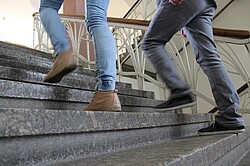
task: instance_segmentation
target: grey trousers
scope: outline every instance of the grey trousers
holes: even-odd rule
[[[145,53],[145,54],[167,86],[172,92],[171,96],[181,96],[188,92],[189,88],[187,84],[179,77],[176,71],[176,67],[172,60],[170,55],[166,50],[164,46],[182,27],[195,53],[197,62],[201,67],[208,78],[211,86],[213,95],[220,113],[215,117],[216,122],[223,126],[230,126],[235,127],[244,125],[244,121],[241,115],[237,112],[240,106],[239,97],[228,73],[217,52],[217,49],[213,39],[212,20],[216,6],[216,2],[213,0],[186,0],[180,5],[175,6],[168,2],[168,0],[157,0],[157,11],[148,28],[143,40],[141,47]]]

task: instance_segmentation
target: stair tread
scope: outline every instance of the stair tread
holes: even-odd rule
[[[243,156],[239,162],[239,163],[236,164],[236,166],[249,166],[250,162],[250,152],[248,149],[248,152]]]
[[[10,97],[14,98],[31,99],[43,100],[64,101],[74,102],[85,103],[89,103],[93,95],[94,91],[88,90],[75,89],[57,86],[51,85],[35,84],[23,82],[19,82],[8,80],[0,80],[0,84],[2,88],[2,92],[3,92],[0,96],[1,97]],[[123,95],[118,94],[122,105],[127,105],[141,107],[139,106],[147,107],[151,107],[157,104],[163,103],[161,102],[163,101],[148,98],[144,98],[135,96]]]
[[[44,52],[39,50],[35,50],[35,49],[20,45],[19,45],[12,43],[8,43],[0,41],[0,55],[7,55],[9,54],[14,55],[11,53],[15,52],[19,55],[27,55],[27,57],[32,57],[36,59],[43,59],[52,60],[53,58],[51,54],[49,53]],[[15,57],[24,58],[24,57],[15,55]],[[20,53],[22,54],[18,54]]]
[[[93,165],[104,166],[113,166],[118,165],[135,166],[133,165],[142,166],[150,166],[154,165],[163,166],[163,165],[174,166],[180,165],[191,166],[209,165],[214,163],[214,162],[222,157],[231,150],[236,147],[244,141],[249,135],[249,128],[245,133],[239,134],[227,134],[208,136],[194,136],[177,139],[148,145],[143,145],[145,146],[126,150],[121,150],[117,152],[113,152],[104,154],[101,154],[97,156],[89,157],[74,160],[55,163],[53,165],[67,166],[71,165],[78,166]]]
[[[16,57],[14,51],[13,55],[14,54],[13,56],[0,54],[1,64],[3,66],[9,66],[11,65],[12,67],[24,69],[32,71],[39,71],[44,73],[48,73],[53,63],[52,60],[48,59],[41,58],[37,57],[26,57],[27,59],[20,58],[20,56]],[[82,74],[90,76],[95,77],[95,71],[82,68],[80,67],[82,66],[78,66],[78,68],[72,73],[80,74],[80,75]]]
[[[0,108],[0,137],[13,136],[30,135],[64,133],[69,133],[101,131],[108,131],[123,130],[134,129],[151,128],[164,126],[179,125],[184,125],[198,123],[204,123],[209,122],[210,114],[184,114],[169,112],[146,112],[148,113],[140,112],[111,112],[89,111],[63,110],[50,110],[32,109],[10,108]]]

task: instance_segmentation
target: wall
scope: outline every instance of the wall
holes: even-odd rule
[[[39,0],[1,0],[0,11],[0,41],[5,41],[22,45],[30,47],[33,47],[33,20],[32,15],[33,13],[38,11],[39,5]],[[123,17],[129,8],[128,4],[123,1],[117,0],[111,0],[110,3],[110,7],[108,11],[108,15],[112,17]],[[62,9],[58,12],[62,13]]]
[[[1,0],[0,11],[0,41],[7,41],[24,45],[31,47],[33,46],[32,39],[33,41],[33,23],[32,14],[38,11],[38,6],[39,0]],[[250,7],[250,0],[235,0],[231,6],[226,10],[218,17],[214,21],[214,27],[221,27],[250,30],[250,19],[249,21],[250,13],[249,11]],[[111,17],[123,17],[126,12],[129,8],[133,2],[132,0],[120,1],[114,0],[110,0],[110,6],[107,14]],[[228,0],[224,0],[222,1],[218,1],[218,7],[217,11],[220,10],[222,5],[230,1]]]
[[[6,41],[32,47],[33,33],[32,14],[37,11],[37,10],[32,7],[29,2],[29,0],[1,0],[0,11],[0,40],[2,41]]]
[[[250,30],[250,11],[249,13],[250,7],[250,1],[248,0],[235,0],[228,8],[227,10],[226,10],[218,17],[213,21],[214,27],[230,28],[235,29],[241,29]],[[220,3],[222,3],[221,1]]]

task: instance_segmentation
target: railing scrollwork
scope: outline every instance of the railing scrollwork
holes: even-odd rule
[[[128,19],[112,18],[108,18],[109,25],[114,35],[117,47],[117,67],[118,81],[122,81],[126,77],[135,78],[138,89],[144,90],[148,90],[144,84],[149,83],[159,88],[158,90],[167,94],[167,89],[159,78],[150,76],[146,72],[152,70],[152,67],[145,57],[143,51],[139,48],[144,34],[149,24],[149,21]],[[250,53],[249,55],[250,32],[246,31],[242,31],[238,35],[236,30],[231,30],[216,29],[215,27],[214,31],[216,43],[218,47],[218,51],[230,74],[236,76],[240,81],[241,85],[246,84],[243,91],[240,94],[242,106],[240,107],[246,112],[250,112],[250,94],[249,85],[250,79],[249,72]],[[179,72],[183,78],[190,86],[196,99],[200,98],[208,103],[212,106],[216,106],[216,105],[212,97],[208,97],[208,95],[198,89],[199,78],[199,74],[201,70],[195,60],[195,56],[191,56],[193,53],[188,44],[188,40],[177,33],[170,42],[166,44],[166,48],[171,54],[173,60],[176,64]],[[91,54],[93,51],[91,47],[91,39],[88,34],[83,16],[74,16],[72,17],[61,15],[61,18],[67,30],[72,46],[73,53],[78,56],[81,61],[86,64],[85,68],[90,69],[94,62],[94,60]],[[39,13],[34,13],[34,48],[45,51],[51,52],[51,45],[49,45],[49,40],[41,25],[39,21]],[[235,47],[239,47],[240,51],[245,50],[247,56],[243,55],[240,57]],[[129,71],[124,71],[122,67],[126,64],[133,68]],[[200,108],[197,106],[192,108],[192,113],[197,113]],[[167,95],[166,95],[159,99],[166,99]],[[83,42],[84,49],[80,49]]]

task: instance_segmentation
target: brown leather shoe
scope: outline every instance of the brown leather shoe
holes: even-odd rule
[[[94,95],[90,103],[85,110],[86,111],[112,111],[116,112],[117,111],[121,111],[121,106],[120,101],[117,94],[117,90],[102,91],[98,90],[96,91],[95,91]]]
[[[67,74],[73,71],[77,68],[77,57],[76,57],[73,55],[72,55],[70,50],[63,52],[59,54],[58,55],[55,60],[53,65],[51,69],[47,75],[44,80],[44,82],[55,83],[60,82],[63,77]]]

